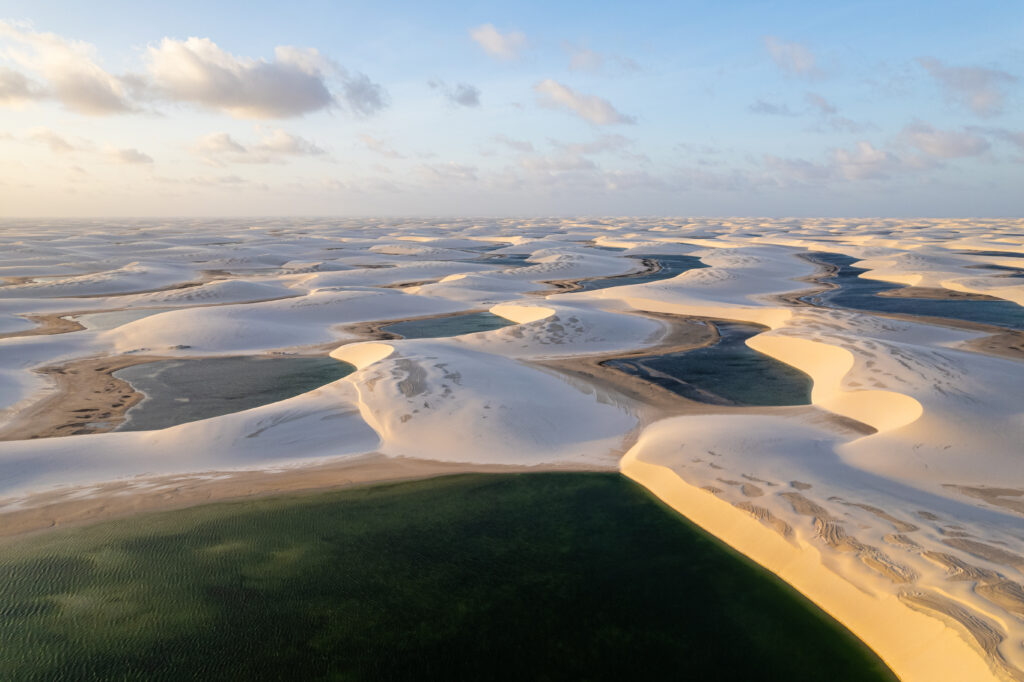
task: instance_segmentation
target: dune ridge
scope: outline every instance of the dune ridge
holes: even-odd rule
[[[687,516],[794,585],[870,644],[905,679],[1021,679],[1024,668],[1024,535],[1020,532],[1024,483],[1019,444],[1024,441],[1024,363],[1012,358],[1020,334],[1003,328],[822,307],[796,300],[823,272],[802,256],[814,251],[843,253],[867,270],[862,276],[926,289],[932,297],[962,291],[1024,304],[1024,280],[1006,275],[1024,263],[1024,220],[653,219],[540,219],[526,220],[282,220],[92,225],[86,239],[71,222],[0,228],[0,305],[0,429],[8,427],[62,391],[48,371],[68,363],[327,353],[358,371],[314,391],[261,407],[150,432],[120,432],[0,442],[0,515],[35,511],[38,518],[57,499],[95,509],[107,492],[129,495],[166,490],[176,477],[207,481],[191,501],[274,488],[273,476],[308,483],[317,466],[339,471],[363,457],[399,462],[414,458],[438,464],[399,470],[452,471],[476,467],[619,468]],[[810,407],[749,409],[677,403],[667,394],[650,406],[642,391],[624,394],[595,371],[567,371],[571,364],[667,347],[674,330],[689,329],[682,347],[694,347],[707,318],[763,325],[748,346],[809,374],[814,381]],[[450,338],[371,341],[365,330],[387,321],[440,317],[483,309],[509,319],[511,327]],[[667,279],[579,292],[577,282],[642,272],[639,256],[694,255],[707,266]],[[46,321],[100,311],[126,311],[133,320],[107,329],[78,329]]]

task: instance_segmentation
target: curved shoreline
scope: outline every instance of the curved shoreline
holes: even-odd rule
[[[893,596],[880,598],[867,594],[824,565],[819,552],[809,546],[797,547],[749,513],[717,498],[713,493],[688,484],[669,468],[638,460],[635,446],[621,459],[620,470],[689,520],[784,580],[841,623],[879,655],[901,680],[908,682],[933,682],[940,680],[1000,680],[982,656],[955,631],[936,618],[925,615]]]
[[[404,480],[422,479],[460,473],[502,473],[544,471],[615,471],[614,467],[575,467],[568,465],[521,466],[434,461],[370,453],[362,456],[346,457],[319,464],[284,468],[229,471],[212,471],[123,479],[95,485],[69,486],[16,498],[17,509],[0,512],[0,547],[4,540],[54,529],[86,525],[102,521],[126,518],[138,514],[173,510],[218,502],[265,497],[288,493],[315,492]]]
[[[53,378],[54,385],[52,390],[16,413],[0,429],[0,441],[7,441],[102,433],[114,430],[124,419],[126,412],[145,397],[126,382],[113,376],[114,371],[135,365],[169,359],[161,356],[135,355],[120,356],[78,359],[63,364],[40,368],[35,372]]]

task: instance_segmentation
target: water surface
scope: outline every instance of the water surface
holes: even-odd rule
[[[853,309],[874,312],[885,312],[955,319],[1015,329],[1024,329],[1024,307],[1009,301],[995,300],[937,299],[912,298],[892,296],[878,296],[882,292],[902,288],[902,285],[866,279],[859,276],[867,270],[851,266],[859,259],[836,253],[812,252],[806,255],[811,260],[821,264],[833,265],[837,268],[836,274],[824,280],[838,286],[836,288],[806,296],[801,299],[814,305]]]
[[[487,312],[481,312],[443,317],[407,320],[382,327],[382,331],[391,333],[407,339],[448,337],[493,330],[516,324],[510,320]]]
[[[312,390],[350,374],[355,368],[350,364],[325,357],[219,357],[160,361],[132,366],[114,372],[114,376],[127,382],[146,397],[127,412],[127,420],[116,430],[127,431],[152,430],[236,412],[283,400]]]
[[[695,256],[671,255],[655,255],[641,255],[629,256],[635,260],[642,259],[655,261],[659,267],[658,271],[631,275],[617,276],[582,280],[580,284],[583,291],[597,290],[610,287],[646,283],[671,278],[689,270],[708,266]],[[594,247],[606,250],[612,250],[612,247]]]
[[[809,404],[813,382],[809,376],[793,367],[752,349],[744,341],[765,329],[756,326],[729,322],[715,322],[720,338],[715,344],[706,347],[673,353],[607,361],[605,365],[636,375],[691,400],[714,404],[731,405],[788,405]]]
[[[790,587],[669,510],[645,490],[617,473],[549,474],[455,476],[329,492],[210,505],[41,534],[5,544],[0,563],[0,679],[24,682],[59,680],[610,680],[821,680],[832,682],[894,680],[882,662],[843,628]]]

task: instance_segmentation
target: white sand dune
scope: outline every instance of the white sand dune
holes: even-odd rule
[[[542,219],[527,220],[276,220],[0,226],[0,334],[25,332],[35,325],[24,316],[157,308],[154,314],[108,329],[0,338],[0,424],[55,390],[51,377],[36,370],[75,360],[151,354],[184,357],[286,353],[335,346],[331,356],[354,364],[358,371],[317,390],[269,405],[157,431],[97,434],[0,443],[0,512],[35,504],[36,494],[60,488],[82,496],[104,481],[129,480],[142,485],[151,476],[303,467],[372,453],[469,464],[578,466],[621,469],[698,524],[788,581],[865,639],[904,680],[1024,678],[1024,332],[799,304],[785,295],[813,288],[820,269],[799,256],[815,250],[857,258],[863,277],[933,290],[982,294],[1024,305],[1024,265],[1024,220]],[[812,406],[691,410],[684,402],[669,419],[604,384],[550,370],[553,361],[637,352],[663,342],[672,326],[657,315],[697,316],[763,325],[748,347],[804,371],[813,379]],[[486,310],[516,323],[500,329],[445,339],[366,341],[345,326]],[[553,295],[551,282],[637,273],[648,254],[696,255],[707,265],[666,280]],[[520,268],[488,262],[487,256],[528,255]]]

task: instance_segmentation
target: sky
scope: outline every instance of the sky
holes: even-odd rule
[[[563,215],[996,217],[1024,215],[1024,2],[1009,0],[962,2],[544,2],[205,2],[0,0],[0,217],[342,215],[502,216]]]

